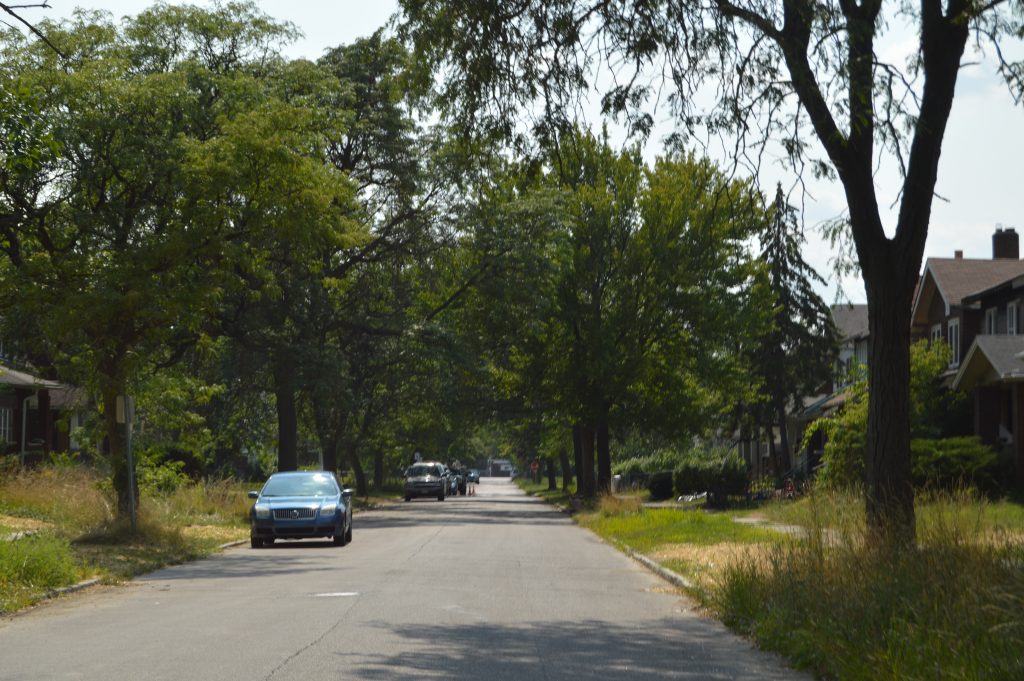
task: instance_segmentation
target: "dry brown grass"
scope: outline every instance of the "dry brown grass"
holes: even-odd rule
[[[31,519],[59,526],[70,536],[93,529],[111,521],[113,517],[113,510],[107,495],[103,490],[108,481],[89,469],[73,466],[61,466],[21,470],[5,477],[0,483],[0,499],[5,509],[23,519]]]
[[[742,564],[766,565],[770,562],[771,545],[760,543],[742,543],[725,542],[708,545],[690,544],[663,545],[648,556],[658,562],[669,566],[696,582],[699,590],[706,591],[720,586],[724,576],[728,570]]]
[[[183,535],[188,539],[211,540],[215,541],[219,543],[224,543],[246,539],[249,537],[248,529],[241,527],[228,527],[216,525],[189,525],[181,529]]]
[[[600,497],[597,510],[601,515],[608,516],[626,515],[640,513],[643,509],[643,504],[642,499],[638,496],[617,496],[608,494]]]
[[[27,518],[0,514],[0,527],[10,528],[13,531],[39,530],[52,527],[52,523],[32,518]]]

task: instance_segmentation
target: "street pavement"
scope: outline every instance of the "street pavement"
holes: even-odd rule
[[[208,559],[155,572],[123,586],[99,588],[59,599],[0,622],[0,681],[79,680],[101,681],[184,680],[407,680],[434,679],[502,681],[616,679],[659,681],[670,679],[810,679],[728,632],[721,624],[694,613],[692,604],[666,583],[545,504],[524,495],[506,479],[483,478],[475,496],[401,503],[383,510],[356,514],[353,543],[344,548],[317,541],[286,543],[258,550],[240,546]]]

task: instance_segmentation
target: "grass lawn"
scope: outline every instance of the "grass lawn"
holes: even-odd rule
[[[803,498],[718,513],[672,508],[644,508],[640,499],[604,498],[594,508],[575,514],[577,522],[609,540],[642,553],[686,577],[696,586],[690,592],[707,611],[762,647],[785,655],[795,666],[823,678],[846,680],[1024,679],[1024,505],[1017,500],[985,501],[968,494],[922,495],[918,501],[918,547],[902,552],[879,551],[864,540],[864,501],[855,495],[818,494]],[[798,526],[803,532],[777,532],[771,527]],[[765,524],[740,523],[736,520],[760,520]]]
[[[561,509],[570,509],[574,508],[574,502],[572,496],[574,490],[566,490],[564,489],[548,490],[548,483],[546,478],[542,478],[542,482],[536,483],[525,477],[519,477],[514,479],[515,483],[528,494],[542,499]],[[560,484],[561,480],[556,481]]]
[[[0,612],[12,612],[44,598],[50,590],[94,577],[109,581],[118,581],[171,564],[196,559],[216,551],[224,543],[248,537],[247,514],[249,502],[244,492],[253,486],[225,481],[185,485],[165,494],[143,494],[139,511],[139,529],[134,535],[124,522],[115,520],[108,492],[109,482],[89,468],[74,466],[46,466],[35,469],[6,471],[0,487],[0,534],[34,529],[35,535],[11,542],[0,541]]]

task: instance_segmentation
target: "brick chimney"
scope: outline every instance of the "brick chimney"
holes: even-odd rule
[[[1013,227],[1004,229],[998,226],[992,238],[993,259],[1019,259],[1019,236]]]
[[[954,258],[958,260],[964,259],[963,258],[963,250],[955,250],[954,253]]]

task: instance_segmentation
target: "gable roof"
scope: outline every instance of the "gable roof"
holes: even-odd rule
[[[985,297],[996,293],[1012,291],[1024,287],[1024,275],[1006,280],[986,289],[975,292],[963,298],[963,304],[966,305],[977,303],[981,303]]]
[[[978,335],[972,344],[953,381],[953,388],[968,390],[980,384],[1024,381],[1024,336],[1014,335]]]
[[[838,304],[831,307],[832,316],[841,340],[865,338],[869,335],[868,305],[864,304]]]
[[[912,324],[926,324],[928,310],[935,295],[939,295],[947,310],[961,306],[964,298],[981,291],[995,287],[1002,283],[1024,274],[1024,260],[1005,259],[929,258],[926,262],[920,286],[914,300]]]

